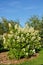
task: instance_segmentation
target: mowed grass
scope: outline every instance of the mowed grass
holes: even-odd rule
[[[42,49],[39,54],[39,56],[31,60],[25,62],[25,60],[23,63],[19,64],[16,65],[43,65],[43,49]]]

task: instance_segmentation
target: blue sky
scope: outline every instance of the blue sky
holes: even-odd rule
[[[41,17],[42,15],[43,17],[43,0],[0,0],[0,17],[4,17],[11,20],[20,20],[20,23],[23,27],[24,25],[24,24],[28,19],[29,18],[34,15],[37,15]]]

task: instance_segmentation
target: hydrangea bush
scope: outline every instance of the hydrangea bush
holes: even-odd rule
[[[41,46],[40,41],[41,37],[40,39],[38,30],[34,30],[34,28],[32,27],[25,26],[24,28],[20,27],[17,23],[12,29],[12,26],[9,22],[9,33],[4,33],[3,36],[3,44],[4,48],[9,50],[8,54],[9,58],[12,58],[10,59],[14,58],[19,59],[25,57],[26,57],[26,58],[31,56],[40,50]]]

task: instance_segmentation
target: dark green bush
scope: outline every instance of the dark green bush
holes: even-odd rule
[[[4,47],[3,46],[3,38],[1,34],[0,37],[0,52],[2,52]]]

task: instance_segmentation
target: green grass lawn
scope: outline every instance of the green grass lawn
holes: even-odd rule
[[[42,49],[39,54],[39,56],[33,59],[20,64],[16,64],[19,65],[43,65],[43,49]]]

